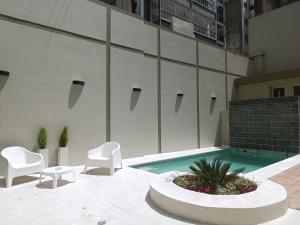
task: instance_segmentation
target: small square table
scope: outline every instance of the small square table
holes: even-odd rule
[[[57,181],[62,178],[62,175],[69,173],[73,173],[73,182],[77,181],[76,180],[75,176],[75,172],[73,168],[69,166],[57,166],[55,167],[51,167],[43,169],[41,173],[40,172],[40,177],[39,182],[41,185],[42,175],[49,176],[53,179],[52,183],[53,189],[57,188]]]

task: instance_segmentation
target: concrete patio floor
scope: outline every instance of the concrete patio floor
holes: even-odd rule
[[[148,195],[149,185],[152,179],[156,175],[139,170],[126,167],[116,172],[114,177],[103,175],[107,171],[95,170],[92,173],[99,175],[87,174],[81,174],[82,167],[76,167],[77,179],[76,183],[70,183],[63,181],[57,189],[51,189],[51,181],[46,181],[40,186],[34,176],[19,178],[14,181],[14,186],[8,189],[4,188],[4,180],[0,178],[0,225],[101,225],[105,224],[112,225],[178,225],[197,224],[190,221],[186,221],[172,216],[165,213],[156,208],[149,200]],[[277,220],[266,223],[263,225],[299,225],[300,217],[300,211],[290,209],[285,216]],[[64,179],[72,181],[72,175],[65,175]],[[29,177],[29,182],[22,183],[28,180]]]

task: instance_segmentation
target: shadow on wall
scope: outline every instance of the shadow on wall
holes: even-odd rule
[[[251,53],[250,58],[247,67],[247,75],[251,76],[254,75],[264,74],[266,71],[266,56],[264,52],[257,52],[252,54]],[[251,57],[251,55],[254,55],[254,57]]]
[[[8,79],[8,76],[0,76],[0,93],[2,91],[6,84]]]
[[[219,146],[222,145],[222,112],[223,114],[222,110],[220,110],[218,118],[218,124],[216,132],[215,141],[215,146]]]
[[[82,92],[83,88],[83,86],[81,85],[72,84],[70,88],[68,101],[68,105],[69,109],[72,109],[78,100]]]
[[[133,111],[136,106],[139,99],[140,98],[141,90],[140,88],[133,88],[131,95],[130,102],[130,111]]]
[[[210,114],[214,114],[213,113],[215,106],[216,102],[216,98],[214,97],[211,98],[210,110]]]
[[[177,114],[181,106],[183,98],[183,94],[177,94],[175,105],[175,113]]]

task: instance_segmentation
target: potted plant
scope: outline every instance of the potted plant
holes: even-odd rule
[[[48,154],[47,143],[48,138],[47,133],[45,128],[41,128],[38,135],[37,141],[38,147],[38,151],[43,157],[45,165],[45,167],[48,167],[49,158]]]
[[[68,165],[68,149],[67,145],[68,141],[68,128],[65,126],[63,129],[59,139],[58,159],[58,165],[61,166],[65,165],[64,166]]]

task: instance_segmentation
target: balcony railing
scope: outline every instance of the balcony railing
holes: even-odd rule
[[[205,16],[195,11],[190,8],[171,0],[161,0],[161,19],[167,21],[167,22],[171,22],[171,20],[172,16],[176,17],[193,24],[194,30],[195,33],[209,38],[215,40],[216,40],[216,24],[214,19]],[[157,13],[160,13],[156,11],[151,13],[155,14],[151,17],[156,18],[158,17]]]
[[[214,1],[206,0],[192,0],[192,4],[193,3],[200,6],[205,8],[209,10],[210,11],[215,13],[216,11],[216,5]]]

